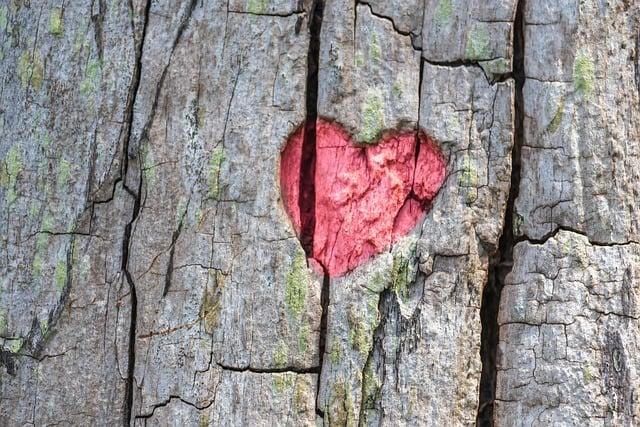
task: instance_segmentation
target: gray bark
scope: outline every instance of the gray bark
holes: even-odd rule
[[[560,0],[295,1],[291,0],[171,1],[52,1],[0,0],[0,425],[94,424],[99,425],[633,425],[638,424],[638,280],[640,261],[637,190],[640,131],[640,7],[632,1]],[[386,129],[422,130],[437,142],[447,161],[447,177],[429,212],[412,233],[345,276],[328,279],[309,267],[280,195],[280,154],[292,132],[314,115],[340,123],[361,143]]]

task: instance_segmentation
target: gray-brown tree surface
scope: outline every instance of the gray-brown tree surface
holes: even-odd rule
[[[640,3],[631,0],[0,0],[0,425],[453,425],[639,425],[640,419]],[[437,142],[446,160],[446,178],[429,212],[410,234],[343,277],[324,277],[311,268],[283,204],[280,188],[280,154],[293,131],[317,118],[338,122],[360,142],[369,142],[386,130],[422,130]]]

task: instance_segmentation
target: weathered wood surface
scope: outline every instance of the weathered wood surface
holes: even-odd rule
[[[627,1],[572,0],[535,2],[462,0],[324,2],[272,0],[191,1],[4,1],[0,3],[0,251],[0,423],[4,425],[88,424],[105,425],[471,425],[492,420],[498,425],[637,424],[638,362],[637,288],[638,274],[638,143],[640,139],[639,5]],[[427,216],[409,236],[341,278],[324,277],[306,264],[304,251],[282,204],[279,178],[280,154],[289,136],[313,115],[341,123],[359,142],[370,143],[388,129],[422,130],[439,144],[447,163],[447,177]],[[492,363],[496,349],[486,334],[499,328],[496,368]],[[501,302],[482,297],[498,292],[505,282]]]

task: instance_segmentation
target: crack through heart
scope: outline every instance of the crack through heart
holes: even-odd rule
[[[422,132],[388,132],[374,145],[356,145],[349,134],[338,124],[319,118],[313,126],[301,126],[289,139],[282,153],[280,168],[281,191],[285,207],[308,258],[316,261],[324,271],[332,277],[342,276],[375,255],[387,249],[400,238],[408,234],[428,211],[444,180],[446,167],[444,157],[434,141]]]

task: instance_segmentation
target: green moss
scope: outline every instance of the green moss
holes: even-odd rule
[[[247,10],[249,13],[258,14],[265,13],[267,10],[268,4],[268,0],[248,0],[247,6]]]
[[[310,328],[308,324],[304,324],[299,328],[298,339],[298,348],[301,353],[305,353],[308,349],[309,343]]]
[[[452,0],[440,0],[437,5],[434,16],[436,24],[440,26],[443,26],[449,23],[453,13],[453,9]]]
[[[8,323],[7,318],[7,312],[5,309],[1,309],[3,310],[0,310],[0,335],[2,335],[6,334],[7,330]]]
[[[67,263],[66,257],[64,257],[59,259],[56,265],[54,273],[54,280],[56,288],[59,296],[62,292],[67,282],[67,276],[68,272]]]
[[[41,231],[47,231],[52,232],[54,229],[55,222],[54,218],[50,215],[46,215],[43,219],[41,223]]]
[[[382,292],[386,287],[387,281],[386,279],[382,273],[378,272],[374,276],[371,281],[371,285],[368,289],[373,293],[378,294]]]
[[[1,5],[0,8],[0,31],[4,31],[6,29],[8,21],[7,14],[8,16],[7,8],[5,5]]]
[[[574,62],[573,71],[573,82],[575,91],[581,96],[585,98],[589,97],[593,92],[595,80],[595,68],[594,63],[591,57],[584,53],[577,55]]]
[[[349,326],[349,340],[352,348],[365,356],[371,349],[371,341],[368,337],[365,322],[359,318],[355,312],[351,311],[348,314],[347,318]]]
[[[591,371],[590,367],[587,366],[583,368],[583,374],[584,382],[587,383],[593,381],[594,377]]]
[[[408,288],[410,277],[410,263],[408,258],[401,255],[396,255],[393,259],[391,274],[391,289],[404,300],[407,300],[409,296],[409,288]]]
[[[92,60],[88,62],[85,71],[85,77],[80,84],[80,92],[83,96],[88,97],[94,94],[98,88],[100,83],[102,65],[100,61],[96,60]]]
[[[341,346],[339,342],[336,341],[332,344],[331,349],[330,354],[329,354],[331,362],[334,364],[338,364],[340,361],[342,357],[342,350]]]
[[[356,67],[360,68],[361,67],[364,65],[364,60],[363,56],[361,52],[358,52],[355,56],[355,63]]]
[[[381,382],[373,369],[373,365],[370,360],[368,360],[363,371],[363,394],[362,398],[363,400],[362,404],[365,409],[375,409],[380,396]]]
[[[498,58],[492,60],[479,62],[479,64],[486,74],[495,75],[500,75],[505,74],[511,71],[511,63],[507,59],[503,58]]]
[[[381,60],[381,50],[376,33],[374,31],[371,35],[369,50],[370,59],[374,62],[380,62]]]
[[[402,96],[402,89],[398,83],[396,81],[392,87],[392,93],[394,97],[399,98]]]
[[[15,354],[19,353],[23,345],[23,339],[15,339],[11,341],[11,345],[9,347],[9,351],[14,354]]]
[[[52,8],[49,19],[49,32],[53,35],[58,36],[62,36],[64,32],[64,27],[63,10],[60,8]]]
[[[200,318],[204,321],[205,331],[208,333],[212,333],[218,323],[220,313],[222,306],[222,299],[224,287],[224,275],[220,272],[216,270],[209,270],[209,280],[213,282],[213,286],[205,290],[201,304],[200,313]]]
[[[40,254],[36,254],[34,257],[32,264],[32,277],[36,278],[40,277],[42,270],[42,258]]]
[[[295,374],[288,372],[282,373],[276,373],[272,374],[273,376],[273,384],[274,388],[278,393],[282,393],[292,387],[294,383]]]
[[[471,204],[477,200],[477,190],[478,180],[477,169],[470,155],[467,154],[463,161],[463,165],[462,170],[459,176],[459,185],[467,189],[466,195],[467,203]]]
[[[490,59],[490,38],[486,26],[482,25],[477,25],[468,33],[466,45],[466,59],[475,60]]]
[[[309,399],[310,390],[307,384],[303,378],[299,378],[296,382],[293,399],[293,405],[296,410],[304,411],[308,407],[307,403]]]
[[[300,249],[294,257],[291,268],[286,278],[285,287],[285,303],[288,310],[296,318],[300,317],[306,305],[306,301],[309,285],[309,273],[306,264],[305,254]]]
[[[33,87],[37,92],[41,87],[44,75],[44,67],[43,62],[37,50],[33,50],[33,57],[31,52],[25,52],[21,55],[18,66],[18,74],[23,88]]]
[[[352,427],[356,425],[355,418],[355,411],[353,398],[350,393],[344,380],[338,380],[332,385],[331,408],[329,416],[329,425],[336,425]]]
[[[363,123],[359,139],[365,143],[371,143],[379,139],[383,130],[385,125],[384,121],[383,106],[383,102],[381,96],[376,93],[370,93],[367,97],[362,109]]]
[[[59,192],[67,192],[68,188],[68,183],[71,176],[71,165],[68,161],[64,160],[60,160],[58,173],[56,181],[56,187]]]
[[[16,186],[19,176],[23,170],[24,166],[22,160],[22,156],[17,146],[13,146],[8,151],[4,160],[4,166],[0,172],[0,186],[7,188],[6,195],[6,199],[7,205],[11,205],[17,199]]]
[[[564,103],[564,99],[561,99],[559,103],[558,108],[556,112],[547,129],[550,133],[555,133],[559,128],[562,122],[564,115],[564,110],[565,106]]]
[[[40,143],[43,148],[46,149],[51,145],[51,139],[50,135],[46,132],[41,136],[41,141]]]
[[[281,341],[278,346],[275,352],[274,357],[274,363],[277,368],[284,368],[288,361],[288,348],[285,343]]]
[[[39,322],[40,331],[42,336],[44,336],[47,334],[49,326],[47,319],[41,319]]]
[[[209,197],[217,201],[220,191],[220,174],[221,166],[224,160],[224,154],[223,147],[220,145],[213,149],[211,157],[209,164],[209,175],[208,179],[209,183]]]
[[[209,413],[207,412],[201,412],[201,414],[199,420],[199,427],[208,427],[210,424],[210,420]]]

